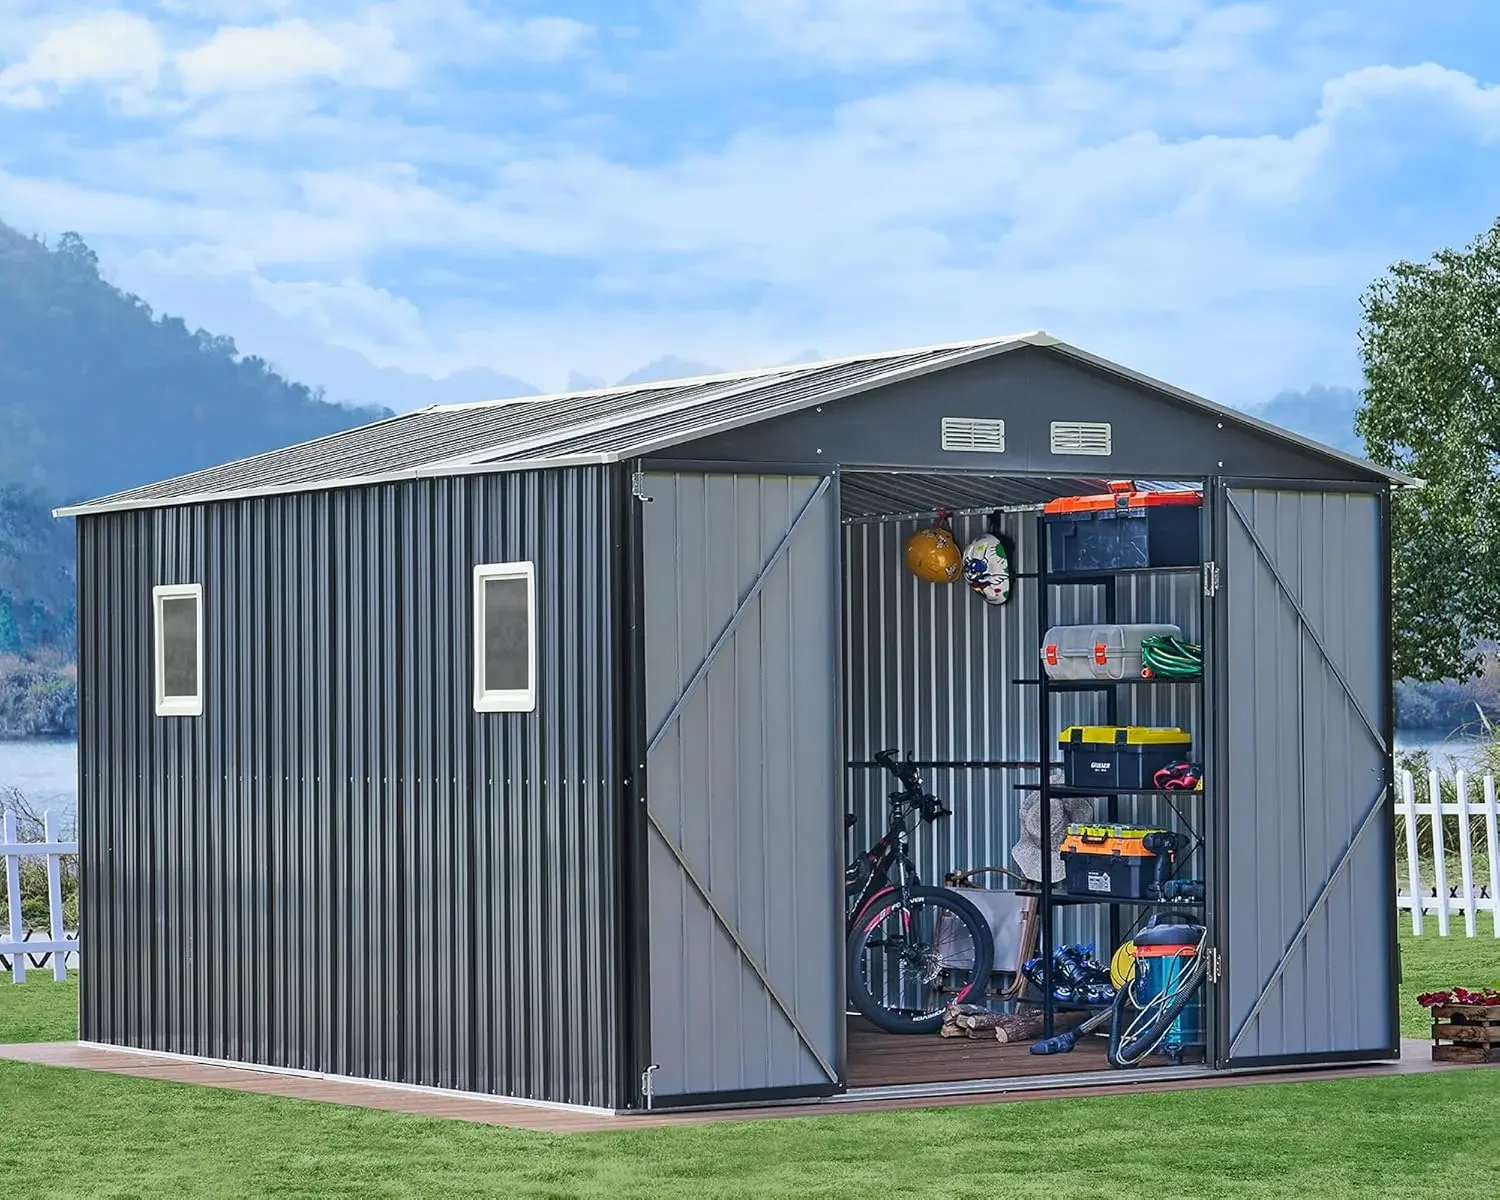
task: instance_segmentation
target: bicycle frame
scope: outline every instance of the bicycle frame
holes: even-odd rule
[[[874,845],[850,861],[846,867],[846,897],[854,897],[846,917],[846,937],[851,933],[858,921],[875,901],[893,891],[898,892],[904,902],[909,898],[909,889],[921,882],[917,869],[908,852],[910,841],[908,817],[911,812],[920,808],[925,799],[919,780],[913,775],[903,781],[903,790],[889,794],[890,816],[887,831]]]

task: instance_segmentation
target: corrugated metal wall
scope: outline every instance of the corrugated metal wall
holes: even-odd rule
[[[84,887],[81,1028],[84,1039],[222,1059],[610,1107],[620,1100],[622,1065],[617,914],[616,616],[619,473],[601,468],[445,479],[86,518],[80,521],[80,822]],[[538,592],[538,710],[531,715],[473,713],[471,571],[476,562],[534,560]],[[154,584],[204,584],[207,692],[202,718],[154,717],[150,615]]]
[[[961,583],[943,587],[918,580],[904,568],[903,545],[926,520],[852,521],[845,525],[846,746],[848,762],[868,762],[877,750],[892,747],[926,761],[1038,761],[1037,688],[1014,682],[1038,677],[1037,580],[1013,579],[1011,600],[1003,606],[989,606]],[[942,769],[923,773],[930,786],[954,809],[952,817],[920,827],[913,836],[913,854],[923,879],[937,883],[948,870],[990,864],[1017,870],[1010,853],[1019,833],[1019,791],[1012,785],[1038,778],[1033,770]],[[1177,623],[1192,642],[1200,640],[1201,586],[1193,575],[1119,580],[1116,620]],[[1118,710],[1121,723],[1179,725],[1200,741],[1197,688],[1122,691]],[[863,849],[885,828],[885,803],[894,781],[879,769],[850,768],[848,795],[859,820],[848,840],[849,855]],[[1053,624],[1083,623],[1104,619],[1101,588],[1053,587],[1049,613]],[[1054,729],[1104,720],[1106,702],[1101,694],[1073,693],[1054,696]],[[1018,545],[1017,571],[1035,573],[1038,548],[1036,512],[1008,512],[1000,526]],[[1058,938],[1103,943],[1108,931],[1106,910],[1068,909],[1058,914]],[[1119,800],[1118,820],[1175,828],[1182,824],[1162,800]],[[954,517],[953,526],[961,545],[987,530],[987,517]]]
[[[1224,569],[1227,727],[1224,743],[1227,897],[1225,964],[1231,1060],[1386,1050],[1394,1046],[1392,952],[1395,913],[1388,783],[1389,678],[1380,498],[1373,494],[1232,488],[1225,511]]]
[[[656,746],[648,756],[651,1056],[656,1097],[774,1089],[835,1089],[842,1038],[842,881],[838,849],[837,488],[822,477],[651,472],[643,512],[647,722]],[[759,969],[753,968],[703,894],[705,889]]]

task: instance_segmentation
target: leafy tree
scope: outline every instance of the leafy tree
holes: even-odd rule
[[[1462,250],[1442,250],[1425,263],[1400,261],[1365,291],[1360,342],[1366,382],[1364,402],[1356,416],[1356,426],[1373,460],[1425,480],[1426,487],[1397,494],[1393,517],[1396,675],[1429,680],[1470,677],[1481,663],[1481,642],[1500,631],[1500,225],[1500,220]]]

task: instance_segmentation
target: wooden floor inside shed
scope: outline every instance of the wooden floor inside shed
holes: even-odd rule
[[[943,1038],[938,1035],[895,1035],[886,1033],[859,1017],[850,1016],[847,1025],[848,1087],[852,1089],[985,1080],[1008,1080],[1109,1070],[1104,1037],[1086,1034],[1071,1053],[1043,1056],[1030,1053],[1031,1042],[1006,1044],[992,1040]],[[1154,1055],[1142,1067],[1170,1065],[1166,1058]]]

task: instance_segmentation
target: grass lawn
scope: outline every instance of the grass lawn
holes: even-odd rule
[[[1029,1103],[557,1137],[73,1071],[0,1062],[0,1177],[45,1179],[49,1195],[423,1195],[745,1197],[775,1196],[944,1197],[1176,1195],[1237,1196],[1500,1194],[1500,1070],[1481,1069],[1441,1075],[1244,1087],[1134,1097]],[[1493,939],[1404,939],[1405,993],[1458,983],[1471,985],[1500,975],[1500,948]],[[71,1036],[76,988],[40,979],[20,989],[0,981],[0,1041]],[[1422,1034],[1417,1011],[1402,1014],[1407,1033]]]

